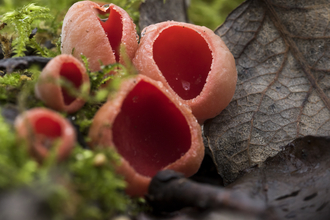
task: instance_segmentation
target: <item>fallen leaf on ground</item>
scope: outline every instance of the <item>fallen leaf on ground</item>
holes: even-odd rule
[[[172,171],[163,171],[158,173],[152,180],[147,198],[154,211],[168,211],[180,209],[182,210],[169,214],[167,218],[160,216],[149,217],[145,215],[141,215],[136,219],[141,220],[153,219],[156,220],[166,219],[170,220],[203,219],[217,219],[240,220],[244,219],[265,220],[283,220],[287,219],[306,220],[326,220],[330,219],[330,171],[330,137],[325,137],[306,136],[299,138],[285,146],[283,150],[275,156],[266,160],[262,165],[253,167],[241,172],[240,178],[225,188],[212,186],[205,184],[195,183]],[[186,207],[195,207],[196,212],[192,214],[190,209]]]
[[[249,195],[256,200],[263,201],[272,211],[273,215],[280,219],[315,220],[326,220],[330,219],[330,168],[330,137],[325,137],[304,136],[287,145],[284,150],[272,158],[268,158],[262,166],[252,168],[244,172],[244,175],[232,184],[227,187],[232,190]]]
[[[297,138],[309,135],[328,136],[330,132],[330,54],[329,50],[330,42],[330,19],[329,14],[330,4],[326,1],[319,0],[315,1],[247,0],[232,12],[227,18],[224,24],[215,31],[224,41],[235,57],[238,74],[238,80],[235,94],[229,106],[219,115],[213,119],[206,122],[204,128],[206,140],[211,151],[219,173],[227,184],[237,179],[240,171],[260,163],[280,152],[280,147],[288,144]]]

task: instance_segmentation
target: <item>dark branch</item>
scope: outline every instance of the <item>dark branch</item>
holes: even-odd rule
[[[147,200],[153,208],[155,212],[170,212],[179,210],[185,207],[194,207],[202,209],[219,208],[225,207],[234,209],[243,212],[257,214],[265,213],[266,205],[260,201],[254,200],[244,194],[236,192],[226,189],[205,184],[196,183],[187,179],[181,174],[171,170],[165,170],[160,172],[153,178],[149,187],[148,195],[146,196]]]
[[[0,70],[4,70],[6,73],[10,73],[14,71],[15,70],[22,69],[26,69],[30,67],[31,65],[36,64],[42,68],[53,58],[48,58],[37,56],[27,56],[25,57],[21,57],[4,59],[0,60]]]

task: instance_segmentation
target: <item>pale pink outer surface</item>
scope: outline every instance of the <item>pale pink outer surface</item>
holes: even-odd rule
[[[237,74],[234,57],[219,36],[218,36],[211,30],[205,27],[181,22],[169,21],[147,26],[142,32],[142,35],[138,49],[133,60],[133,63],[138,70],[140,74],[146,75],[155,80],[160,81],[165,85],[170,92],[175,93],[169,85],[156,64],[153,57],[153,44],[162,31],[172,26],[178,26],[192,29],[201,35],[207,43],[212,53],[213,61],[212,59],[211,69],[206,79],[206,83],[200,94],[195,98],[188,100],[181,99],[181,102],[191,107],[192,112],[200,123],[202,123],[207,119],[214,117],[220,113],[229,103],[234,95],[237,79]]]
[[[85,55],[88,59],[89,63],[89,67],[91,71],[96,71],[100,70],[100,60],[105,65],[116,63],[115,55],[114,54],[105,32],[100,23],[97,13],[98,13],[96,9],[106,12],[105,8],[99,6],[97,3],[89,1],[81,1],[72,5],[68,11],[64,19],[62,28],[61,43],[62,43],[61,48],[62,53],[67,54],[71,54],[80,60],[81,60],[81,55]],[[132,60],[138,47],[137,35],[134,22],[132,20],[125,10],[111,3],[109,7],[118,12],[122,18],[123,30],[121,42],[125,49],[127,55],[130,60]],[[120,54],[120,63],[125,64],[123,56]]]
[[[50,118],[59,123],[62,131],[60,139],[57,150],[57,160],[60,161],[65,160],[70,154],[75,145],[76,141],[76,135],[75,130],[69,121],[68,121],[59,114],[49,109],[43,108],[34,108],[23,113],[16,118],[14,125],[17,134],[20,139],[27,141],[30,154],[36,158],[40,162],[48,156],[49,150],[38,142],[39,141],[34,139],[36,136],[35,132],[32,128],[34,123],[38,120],[38,118],[46,116],[46,117]]]
[[[204,147],[201,132],[201,128],[196,119],[192,114],[190,108],[181,103],[177,98],[167,91],[165,89],[162,84],[142,75],[139,75],[124,82],[123,82],[120,89],[114,98],[105,103],[98,111],[95,116],[89,131],[89,138],[91,139],[90,146],[95,147],[99,146],[104,147],[115,147],[113,142],[111,126],[121,109],[121,106],[125,98],[138,82],[141,80],[148,82],[160,89],[175,105],[182,113],[186,119],[187,122],[190,129],[191,137],[191,147],[183,156],[171,164],[162,169],[171,169],[183,173],[187,178],[197,172],[200,166],[204,156]],[[129,162],[122,157],[121,160],[121,164],[117,169],[118,173],[122,174],[128,184],[126,191],[130,196],[142,196],[147,192],[151,179],[151,177],[144,176],[136,172]]]
[[[64,103],[63,97],[60,85],[56,84],[56,80],[60,79],[60,71],[63,63],[71,63],[75,64],[80,71],[82,75],[82,82],[89,86],[88,91],[89,93],[90,85],[90,81],[85,68],[83,64],[71,55],[61,54],[52,59],[43,69],[35,86],[35,92],[36,96],[40,99],[49,107],[55,110],[69,113],[73,113],[77,111],[85,104],[85,100],[81,98],[76,98],[73,102],[68,105]]]

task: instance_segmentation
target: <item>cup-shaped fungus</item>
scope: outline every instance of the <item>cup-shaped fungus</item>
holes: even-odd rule
[[[29,153],[40,163],[47,157],[52,150],[51,147],[56,147],[56,158],[58,161],[62,161],[66,159],[70,154],[76,142],[76,137],[75,130],[71,124],[64,118],[59,114],[51,110],[44,108],[35,108],[25,112],[17,117],[14,124],[17,134],[20,140],[26,141]]]
[[[101,7],[96,3],[89,1],[81,1],[72,5],[65,16],[63,23],[61,39],[62,45],[61,47],[62,53],[71,54],[79,59],[81,55],[85,55],[88,58],[90,71],[96,71],[100,70],[100,62],[105,65],[106,65],[118,62],[125,64],[124,55],[119,52],[122,45],[129,59],[133,59],[135,53],[138,46],[138,36],[135,29],[135,24],[125,10],[113,4],[109,4],[109,8],[105,7]],[[110,11],[109,17],[105,22],[98,17],[99,12],[106,12]]]
[[[89,132],[90,142],[91,147],[114,147],[117,152],[121,155],[121,163],[117,171],[124,176],[128,184],[126,191],[129,195],[136,195],[141,196],[145,194],[152,177],[160,170],[167,169],[171,169],[183,173],[187,176],[193,175],[199,168],[204,155],[204,147],[201,134],[201,129],[196,119],[192,114],[190,108],[179,101],[177,97],[167,91],[161,82],[154,81],[148,77],[141,75],[134,77],[123,82],[119,90],[114,98],[108,100],[99,110],[96,114]]]
[[[86,87],[86,92],[89,92],[90,86],[89,76],[87,75],[86,70],[83,64],[74,57],[70,55],[62,54],[52,59],[45,67],[42,71],[36,84],[35,88],[35,92],[36,96],[40,99],[49,107],[55,110],[70,113],[76,112],[78,110],[85,104],[85,100],[81,97],[75,97],[68,86],[71,82],[72,87],[71,90],[79,91],[79,90],[84,84]],[[61,86],[60,78],[64,80]]]
[[[155,80],[160,81],[172,92],[176,93],[181,98],[183,103],[190,106],[194,115],[200,123],[219,114],[229,103],[234,94],[237,78],[237,73],[234,58],[220,37],[215,34],[209,29],[205,27],[180,22],[168,21],[146,27],[142,32],[141,42],[134,58],[133,63],[140,73],[146,75]]]

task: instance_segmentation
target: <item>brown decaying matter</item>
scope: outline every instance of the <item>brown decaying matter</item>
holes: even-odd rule
[[[188,107],[181,103],[173,94],[168,92],[162,84],[142,75],[138,75],[123,82],[120,89],[114,98],[110,100],[102,106],[96,114],[89,132],[90,145],[93,149],[98,146],[103,147],[114,147],[121,156],[121,165],[117,168],[118,172],[124,176],[128,184],[126,191],[129,195],[137,196],[141,196],[146,193],[151,177],[155,175],[157,171],[164,169],[172,169],[184,173],[185,176],[190,176],[197,172],[204,156],[204,147],[201,134],[201,129],[198,123]]]
[[[243,212],[248,216],[251,214],[258,215],[265,214],[266,208],[266,202],[251,198],[250,195],[244,192],[240,192],[230,189],[223,188],[218,186],[212,186],[209,184],[195,182],[185,178],[182,174],[171,170],[164,170],[157,173],[151,181],[146,198],[148,202],[152,207],[155,213],[170,212],[177,211],[187,207],[194,207],[200,210],[212,209],[230,208],[236,212]]]

